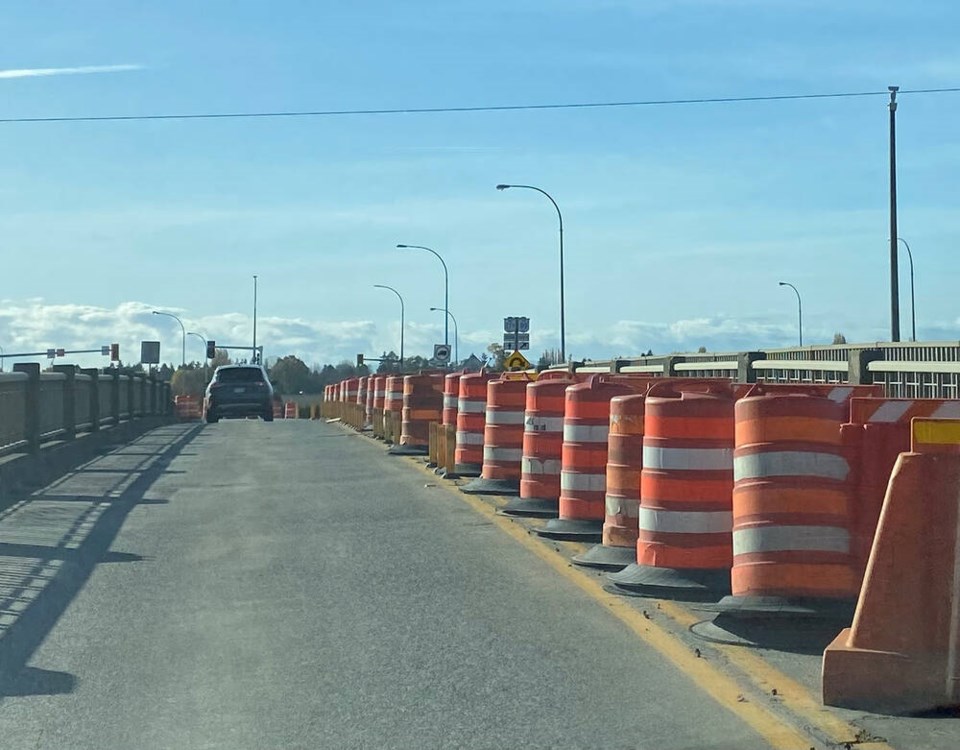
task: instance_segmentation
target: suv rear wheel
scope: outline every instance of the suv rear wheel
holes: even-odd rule
[[[208,410],[205,415],[205,421],[208,423],[216,423],[219,421],[219,417],[213,410]]]
[[[269,407],[263,412],[262,417],[263,421],[270,422],[274,421],[274,415],[272,407]]]

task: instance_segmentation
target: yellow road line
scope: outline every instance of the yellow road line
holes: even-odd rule
[[[532,537],[525,527],[508,518],[497,514],[495,507],[476,497],[459,492],[455,485],[443,483],[443,487],[478,512],[488,517],[503,531],[537,555],[565,578],[596,600],[642,639],[670,660],[715,700],[754,729],[776,748],[810,747],[810,738],[789,724],[786,720],[758,704],[742,701],[741,690],[736,681],[691,652],[687,646],[668,630],[646,618],[623,599],[604,590],[601,583],[568,563],[566,558],[551,551],[549,546]],[[781,705],[838,744],[854,740],[859,729],[832,713],[804,686],[778,670],[747,647],[710,643],[709,648],[719,651],[729,663],[738,668],[764,695],[776,688]],[[673,601],[656,599],[659,612],[686,628],[704,619]],[[856,742],[856,748],[864,750],[894,750],[884,741]],[[565,542],[564,547],[578,554],[587,550],[587,545]]]
[[[742,689],[735,681],[698,656],[667,630],[648,619],[620,598],[605,591],[599,582],[586,576],[570,566],[564,558],[557,555],[547,546],[531,538],[526,529],[510,520],[496,514],[495,509],[483,501],[448,488],[462,501],[479,513],[487,517],[502,530],[540,558],[567,580],[596,600],[640,638],[672,662],[696,684],[722,706],[734,714],[778,750],[794,750],[811,746],[809,737],[760,704],[743,700]]]

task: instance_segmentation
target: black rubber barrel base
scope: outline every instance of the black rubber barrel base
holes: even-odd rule
[[[455,467],[456,474],[462,477],[471,478],[480,476],[482,472],[482,466],[473,464],[456,464]]]
[[[636,562],[636,546],[627,547],[607,546],[600,543],[585,552],[572,558],[572,562],[578,565],[615,571],[619,571]]]
[[[722,613],[713,618],[695,624],[689,628],[694,635],[711,642],[796,653],[815,655],[821,655],[826,647],[834,640],[845,624],[829,620],[794,615],[789,618],[754,616],[747,618]]]
[[[574,520],[556,518],[547,522],[545,526],[534,530],[536,534],[543,537],[567,541],[598,542],[602,539],[602,521]]]
[[[696,602],[714,602],[730,592],[730,574],[728,569],[675,569],[633,564],[619,572],[607,575],[611,585],[606,589],[615,593],[631,596],[656,597]]]
[[[459,489],[468,494],[514,495],[519,494],[519,480],[486,479],[481,477]]]
[[[710,607],[710,611],[718,611],[729,617],[745,619],[754,618],[795,618],[822,619],[850,623],[853,617],[856,601],[851,599],[834,599],[770,596],[735,596],[729,595],[720,600],[716,605]]]
[[[529,517],[557,518],[558,513],[558,499],[551,499],[520,498],[511,501],[497,512],[503,515]]]
[[[423,456],[428,455],[428,449],[426,446],[406,445],[395,445],[387,451],[388,455],[411,456]]]

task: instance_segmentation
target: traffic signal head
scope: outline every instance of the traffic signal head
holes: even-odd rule
[[[211,360],[215,358],[216,354],[215,340],[208,340],[206,347],[206,358]]]
[[[357,358],[356,363],[357,368],[362,367],[364,364],[364,355],[362,354],[357,354]]]
[[[119,348],[119,343],[114,343],[110,345],[110,357],[111,361],[116,362],[120,361]]]

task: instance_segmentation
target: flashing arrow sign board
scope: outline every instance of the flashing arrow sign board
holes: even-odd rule
[[[504,364],[505,368],[509,370],[525,370],[531,368],[531,363],[519,351],[515,351],[505,359]]]

